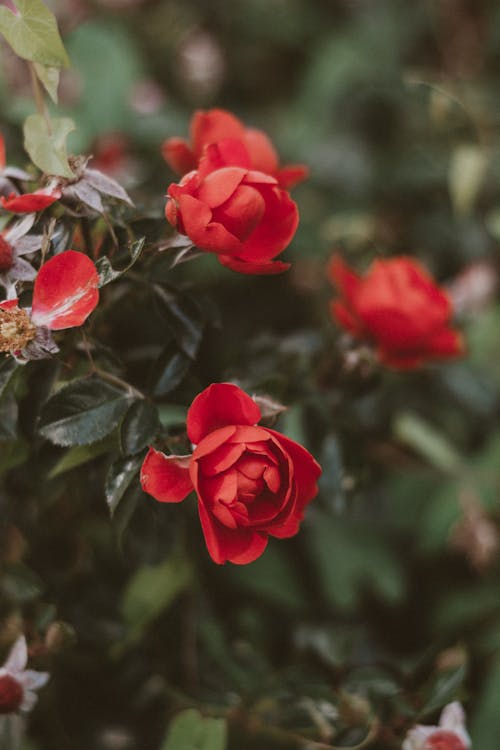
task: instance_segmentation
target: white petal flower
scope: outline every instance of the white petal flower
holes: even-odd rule
[[[442,737],[444,732],[460,742],[464,750],[468,750],[472,747],[470,737],[465,727],[465,714],[460,702],[454,702],[449,704],[443,709],[438,726],[431,726],[417,725],[409,731],[403,743],[402,750],[427,750],[432,747],[432,742],[433,736],[437,740]]]
[[[48,673],[25,669],[28,657],[25,635],[19,637],[13,646],[6,661],[0,671],[0,712],[5,714],[14,713],[18,711],[27,712],[33,708],[37,700],[36,691],[45,685],[49,679]]]

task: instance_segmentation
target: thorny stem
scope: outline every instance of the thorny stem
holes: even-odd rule
[[[28,62],[29,69],[30,69],[32,89],[38,113],[45,119],[49,135],[52,135],[52,126],[50,118],[45,102],[44,96],[41,89],[39,80],[35,68],[34,63]]]

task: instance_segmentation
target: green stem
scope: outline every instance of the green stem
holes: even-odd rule
[[[34,63],[28,62],[31,78],[31,83],[34,97],[38,113],[45,119],[49,135],[52,135],[52,126],[49,113],[46,106],[44,97],[36,71]]]

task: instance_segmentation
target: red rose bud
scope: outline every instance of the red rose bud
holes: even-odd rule
[[[241,564],[252,562],[263,553],[269,537],[286,538],[297,534],[307,504],[317,495],[317,481],[322,469],[307,450],[287,437],[267,428],[256,426],[261,417],[260,410],[252,398],[235,385],[223,383],[211,385],[196,397],[188,411],[187,422],[188,437],[196,447],[191,456],[168,456],[151,447],[141,469],[141,483],[144,490],[160,502],[180,502],[194,489],[198,497],[199,514],[209,554],[216,563],[230,562]]]
[[[431,735],[426,741],[424,746],[424,750],[467,750],[466,744],[454,732],[445,730],[438,730]]]
[[[210,146],[206,156],[202,161],[200,169],[185,176],[180,184],[171,184],[168,190],[169,199],[166,208],[166,218],[179,232],[188,236],[199,249],[215,253],[222,264],[238,272],[250,274],[276,274],[288,269],[289,265],[272,259],[288,246],[296,231],[299,217],[297,207],[287,192],[279,188],[275,179],[263,173],[238,167],[217,167],[219,151],[217,146]]]
[[[162,145],[162,154],[173,171],[182,174],[198,168],[198,164],[211,144],[219,145],[224,153],[224,166],[239,166],[263,172],[274,177],[280,187],[289,189],[308,177],[308,168],[304,165],[291,165],[280,168],[277,154],[270,140],[263,131],[245,127],[239,119],[229,112],[221,109],[213,109],[206,112],[199,110],[193,115],[190,126],[191,144],[182,138],[176,137],[167,139]]]
[[[332,314],[340,325],[355,337],[366,339],[374,343],[379,358],[385,365],[398,369],[411,369],[419,366],[428,360],[457,357],[464,353],[464,345],[460,333],[451,327],[452,305],[444,290],[440,288],[426,270],[415,259],[404,257],[375,261],[364,277],[358,277],[337,254],[332,260],[329,270],[330,279],[340,293],[340,298],[331,304]]]
[[[9,714],[17,711],[20,707],[23,700],[24,691],[22,685],[13,677],[9,674],[4,674],[0,676],[0,714]]]

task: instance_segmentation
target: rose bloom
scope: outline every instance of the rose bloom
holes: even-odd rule
[[[321,472],[320,466],[307,450],[287,437],[268,428],[256,426],[262,415],[255,401],[237,386],[225,383],[211,385],[195,398],[187,414],[187,433],[195,448],[191,456],[169,456],[151,447],[141,469],[141,483],[144,490],[160,502],[180,502],[194,489],[198,497],[198,510],[209,554],[216,563],[230,562],[241,564],[252,562],[262,554],[267,545],[268,537],[287,538],[297,534],[307,504],[317,495],[317,480]]]
[[[277,154],[271,141],[263,131],[252,128],[246,128],[240,120],[228,111],[220,109],[213,109],[205,112],[201,110],[196,111],[191,119],[190,128],[191,143],[182,138],[176,137],[167,139],[162,146],[162,153],[166,161],[173,171],[182,174],[196,169],[209,144],[218,144],[225,157],[225,166],[241,166],[260,171],[275,177],[280,187],[290,189],[308,176],[308,168],[303,164],[291,165],[280,168]]]
[[[39,359],[58,351],[50,332],[82,325],[98,303],[98,276],[95,264],[84,254],[71,249],[53,257],[42,266],[35,279],[32,306],[31,310],[19,307],[17,298],[0,302],[0,352],[9,352],[22,362],[32,359]]]
[[[287,192],[279,187],[275,178],[265,173],[248,168],[221,166],[220,148],[212,144],[208,148],[197,170],[186,174],[179,184],[171,184],[168,190],[168,199],[166,207],[166,218],[182,234],[186,234],[199,249],[217,254],[220,263],[238,272],[250,274],[272,274],[284,272],[290,265],[272,259],[286,248],[291,241],[297,228],[299,219],[297,207]]]
[[[409,731],[401,750],[468,750],[471,746],[470,738],[465,728],[465,717],[463,709],[460,703],[454,701],[443,709],[438,726],[430,726],[418,725]]]
[[[18,711],[29,712],[34,706],[37,700],[35,691],[44,686],[49,678],[49,674],[25,669],[28,658],[26,641],[24,636],[20,636],[14,644],[6,661],[0,669],[0,714],[10,714]]]
[[[335,254],[329,268],[330,279],[340,293],[340,299],[331,302],[331,310],[338,323],[355,337],[366,339],[374,343],[381,362],[396,369],[413,369],[431,358],[454,358],[464,353],[464,347],[461,334],[451,327],[452,305],[445,291],[440,288],[418,261],[408,257],[398,257],[386,260],[375,260],[364,277],[360,277],[349,268],[339,256]]]

